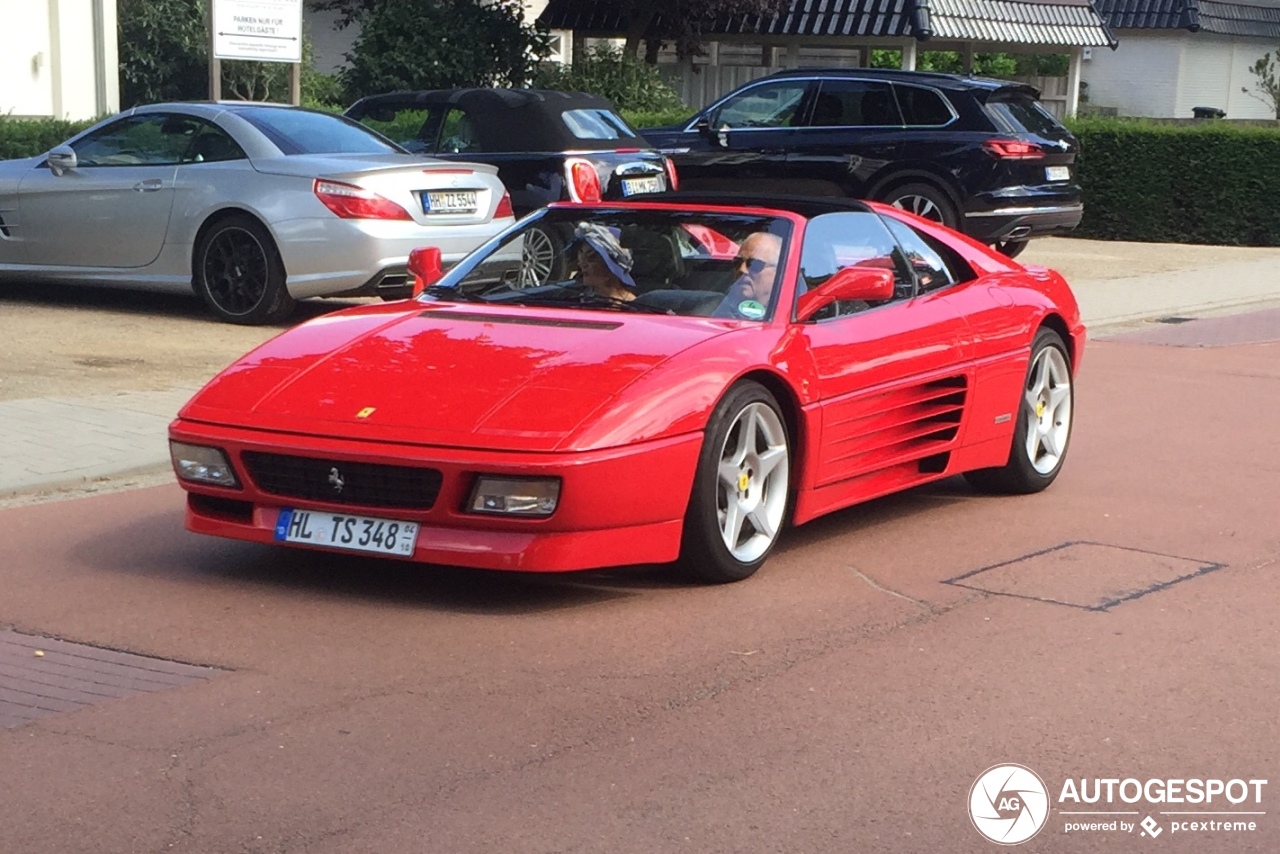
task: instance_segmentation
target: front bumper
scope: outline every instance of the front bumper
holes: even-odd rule
[[[275,526],[283,507],[415,522],[421,525],[412,561],[501,570],[559,572],[623,565],[671,562],[678,557],[683,523],[702,439],[699,433],[606,450],[544,454],[403,445],[271,433],[178,420],[171,425],[169,437],[182,442],[219,447],[229,455],[242,487],[235,489],[179,481],[188,492],[186,527],[190,531],[267,544],[275,543]],[[439,470],[442,476],[440,491],[429,510],[410,510],[309,500],[268,493],[255,484],[242,457],[247,450],[316,458],[339,467],[350,461]],[[462,512],[478,475],[553,476],[561,478],[560,501],[554,514],[542,519],[500,517]]]

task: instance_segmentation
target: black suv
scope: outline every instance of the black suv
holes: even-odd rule
[[[845,196],[887,202],[955,228],[1012,256],[1021,251],[1030,237],[1068,232],[1082,217],[1081,189],[1075,181],[1076,139],[1038,102],[1038,90],[1020,83],[936,73],[864,69],[795,69],[757,79],[716,102],[680,126],[640,129],[644,138],[675,160],[683,190]]]

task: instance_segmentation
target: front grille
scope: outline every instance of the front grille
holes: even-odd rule
[[[335,504],[420,510],[432,508],[441,488],[442,474],[436,469],[354,462],[247,451],[242,454],[242,460],[252,481],[263,491],[278,496]]]

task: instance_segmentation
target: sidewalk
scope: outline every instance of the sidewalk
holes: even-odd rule
[[[160,479],[169,468],[166,428],[180,407],[197,389],[185,387],[158,392],[132,392],[76,398],[49,398],[0,401],[0,501],[19,494],[86,486],[109,478],[149,475]],[[1164,317],[1194,315],[1220,310],[1280,302],[1280,278],[1273,258],[1119,278],[1082,279],[1071,281],[1091,334]],[[1021,260],[1028,264],[1052,262],[1038,260],[1035,244]]]

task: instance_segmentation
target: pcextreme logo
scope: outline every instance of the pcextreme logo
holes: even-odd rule
[[[1066,778],[1055,801],[1063,834],[1100,833],[1111,835],[1133,835],[1153,841],[1169,830],[1169,837],[1187,833],[1204,836],[1229,836],[1256,831],[1265,812],[1262,799],[1268,780],[1242,777],[1146,779],[1119,777]],[[972,784],[968,805],[972,825],[987,839],[1000,845],[1017,845],[1037,835],[1048,823],[1052,806],[1049,791],[1041,777],[1026,766],[1009,763],[989,767]]]

